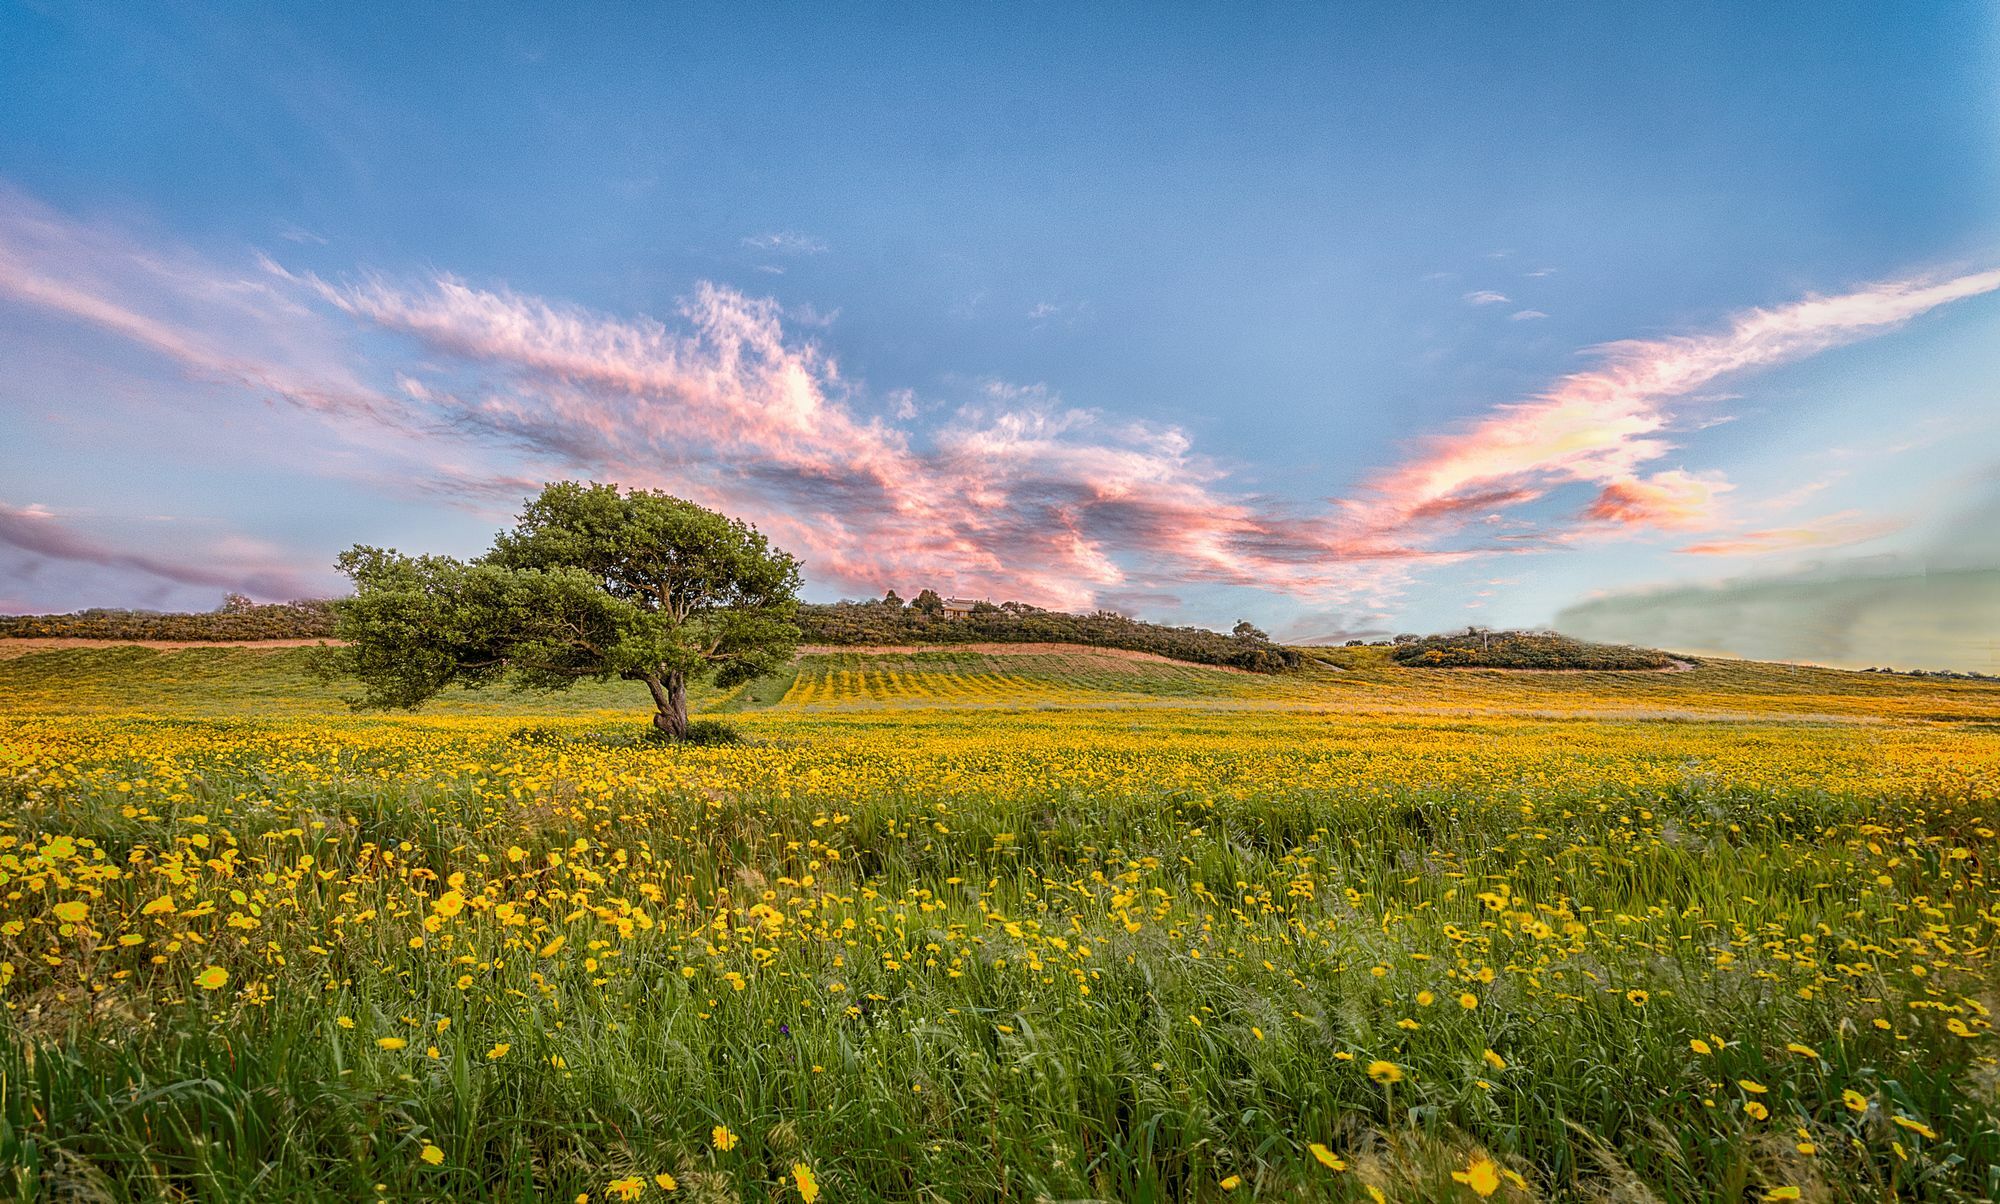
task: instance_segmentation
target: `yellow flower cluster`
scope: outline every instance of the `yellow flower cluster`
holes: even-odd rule
[[[1558,1098],[1573,1118],[1596,1106],[1580,1066],[1724,1143],[1773,1135],[1862,1181],[1954,1173],[1977,1111],[1940,1088],[1914,1095],[1902,1083],[1993,1082],[1992,949],[2000,931],[1993,866],[2000,738],[1973,725],[1538,717],[1462,709],[1276,707],[1092,706],[1088,689],[1009,710],[1032,681],[866,667],[800,675],[784,705],[739,716],[741,745],[663,748],[600,716],[523,725],[519,716],[172,720],[46,715],[0,722],[0,1003],[18,1030],[56,1041],[92,1017],[133,1016],[135,1049],[165,1049],[172,1034],[290,1032],[346,1090],[538,1102],[555,1118],[658,1091],[660,1115],[590,1130],[708,1134],[633,1150],[582,1190],[630,1200],[694,1176],[745,1175],[810,1203],[823,1189],[808,1149],[832,1149],[868,1109],[955,1144],[901,1153],[947,1174],[1004,1142],[980,1127],[1005,1114],[1036,1193],[1118,1195],[1151,1180],[1091,1181],[1094,1137],[1040,1140],[1046,1117],[1103,1109],[1102,1127],[1201,1098],[1211,1128],[1178,1154],[1223,1186],[1272,1192],[1363,1174],[1351,1114],[1393,1133],[1412,1112],[1448,1116],[1496,1151],[1517,1114]],[[1453,1152],[1420,1177],[1367,1179],[1369,1194],[1528,1191],[1527,1162]],[[469,1139],[436,1118],[397,1134],[430,1174],[456,1174]],[[741,1115],[761,1159],[715,1164],[744,1140],[715,1116]],[[839,1175],[900,1174],[892,1160]]]

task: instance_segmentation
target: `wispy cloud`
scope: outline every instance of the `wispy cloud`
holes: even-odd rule
[[[1565,377],[1537,397],[1496,407],[1486,416],[1421,442],[1416,456],[1377,477],[1352,507],[1358,519],[1374,530],[1395,531],[1441,515],[1477,513],[1536,500],[1561,486],[1597,485],[1599,496],[1584,512],[1599,522],[1684,529],[1698,479],[1670,474],[1646,475],[1644,467],[1675,449],[1671,434],[1681,422],[1670,406],[1697,400],[1702,389],[1727,376],[1779,365],[1886,331],[1943,304],[2000,289],[2000,269],[1941,279],[1891,281],[1850,292],[1740,313],[1720,333],[1614,343],[1595,349],[1601,366]],[[1728,487],[1718,475],[1699,477],[1701,509],[1713,514],[1713,498]]]
[[[1534,309],[1523,309],[1509,315],[1511,321],[1524,321],[1544,319],[1548,317],[1547,313]]]
[[[1667,530],[1694,530],[1713,529],[1720,519],[1720,496],[1734,487],[1718,473],[1696,474],[1674,469],[1647,477],[1613,480],[1605,485],[1584,512],[1585,518],[1625,526],[1652,527]]]
[[[1507,303],[1510,299],[1504,294],[1490,290],[1476,290],[1464,294],[1462,299],[1469,305],[1482,306]]]
[[[0,545],[39,559],[133,571],[179,585],[240,591],[260,598],[278,600],[304,597],[313,592],[314,582],[296,570],[275,549],[241,537],[232,537],[182,557],[133,551],[88,536],[65,524],[54,512],[41,505],[15,506],[0,502]]]
[[[74,222],[0,184],[0,296],[64,315],[144,347],[175,363],[190,378],[239,387],[317,411],[362,412],[381,422],[390,412],[345,362],[339,339],[296,294],[261,273],[225,273],[192,255],[138,244],[114,230]]]
[[[824,239],[814,235],[796,231],[775,231],[742,238],[743,245],[752,249],[780,254],[815,255],[827,253],[830,249],[829,243]]]
[[[1091,314],[1091,305],[1086,301],[1061,302],[1039,301],[1026,312],[1030,323],[1037,327],[1053,325],[1064,327],[1075,327],[1087,321]]]
[[[944,580],[955,587],[1083,605],[1101,591],[1160,579],[1221,581],[1286,590],[1337,589],[1351,574],[1336,557],[1337,535],[1326,521],[1298,519],[1220,490],[1221,471],[1193,452],[1185,433],[1064,405],[1046,390],[990,388],[989,404],[963,408],[920,443],[911,431],[857,415],[836,364],[814,344],[787,338],[775,303],[704,285],[682,307],[677,328],[652,319],[622,319],[443,277],[401,286],[372,276],[353,282],[310,281],[317,295],[356,319],[418,339],[424,353],[480,375],[477,387],[452,394],[455,424],[562,459],[576,471],[675,489],[758,516],[782,541],[805,552],[817,580],[871,588],[883,581]]]
[[[1794,525],[1745,531],[1680,547],[1678,551],[1686,554],[1709,556],[1743,556],[1806,548],[1825,549],[1849,546],[1881,537],[1902,529],[1906,524],[1899,519],[1872,518],[1851,509]]]

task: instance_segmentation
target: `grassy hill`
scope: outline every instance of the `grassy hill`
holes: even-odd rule
[[[1391,647],[1308,648],[1298,672],[1264,676],[1208,666],[1131,658],[1085,646],[1023,651],[821,652],[801,655],[786,673],[726,691],[698,683],[690,693],[694,712],[746,715],[878,710],[1196,706],[1219,711],[1266,710],[1654,718],[1747,716],[2000,723],[2000,681],[1930,679],[1712,658],[1683,671],[1600,670],[1551,673],[1399,664]],[[207,647],[167,650],[110,644],[50,649],[0,657],[0,709],[20,713],[122,713],[301,716],[345,713],[349,688],[317,679],[310,649]],[[605,682],[551,695],[504,690],[448,691],[422,713],[443,715],[640,715],[651,704],[637,683]]]

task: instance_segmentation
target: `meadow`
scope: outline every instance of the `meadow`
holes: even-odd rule
[[[1405,668],[1371,648],[1318,651],[1302,672],[1271,677],[1088,653],[807,655],[785,676],[693,700],[739,732],[740,742],[675,748],[645,738],[642,698],[620,685],[556,695],[456,694],[420,716],[351,716],[297,651],[83,648],[0,658],[0,1185],[21,1199],[1098,1200],[1990,1200],[2000,1195],[2000,993],[1991,950],[2000,934],[2000,686],[1713,661],[1684,672],[1526,672]]]

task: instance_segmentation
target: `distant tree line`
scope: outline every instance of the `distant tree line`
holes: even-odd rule
[[[1108,610],[1077,614],[1048,610],[1019,602],[977,602],[968,616],[946,617],[943,599],[927,588],[906,604],[893,590],[881,600],[800,605],[797,621],[803,643],[831,645],[913,645],[979,643],[1070,643],[1152,653],[1180,660],[1271,673],[1298,667],[1299,653],[1273,643],[1265,633],[1245,621],[1226,634],[1203,628],[1167,626],[1139,621]]]
[[[1002,643],[1070,643],[1147,652],[1195,663],[1219,665],[1269,673],[1298,667],[1298,652],[1273,643],[1265,633],[1248,623],[1238,623],[1230,635],[1197,627],[1175,627],[1143,622],[1106,610],[1074,615],[1017,602],[977,603],[969,616],[945,618],[942,597],[927,588],[908,604],[892,593],[878,601],[800,604],[796,620],[804,643],[828,645]],[[306,600],[276,604],[258,604],[231,594],[217,610],[203,613],[94,609],[59,615],[0,616],[0,638],[53,637],[113,640],[233,641],[334,638],[335,632],[332,600]]]
[[[1474,627],[1455,633],[1429,636],[1401,635],[1394,639],[1390,656],[1395,663],[1415,667],[1483,667],[1487,668],[1625,670],[1670,668],[1676,659],[1663,651],[1625,646],[1588,643],[1551,632],[1497,631]]]
[[[214,612],[184,613],[95,608],[67,614],[0,616],[0,638],[29,638],[44,637],[116,640],[213,641],[331,638],[334,632],[333,603],[327,599],[303,600],[274,604],[259,604],[240,594],[229,594]]]

